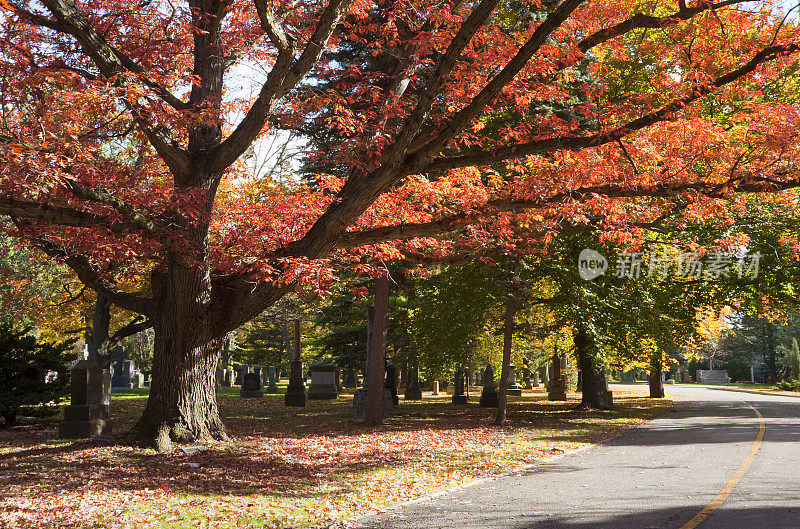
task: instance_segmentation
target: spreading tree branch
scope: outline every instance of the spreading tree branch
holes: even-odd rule
[[[257,98],[235,130],[219,145],[209,150],[207,158],[215,170],[221,171],[233,164],[250,146],[260,134],[277,102],[291,90],[297,86],[319,60],[338,22],[345,12],[351,0],[331,0],[320,16],[317,26],[300,57],[294,60],[296,42],[284,34],[272,13],[268,9],[264,0],[256,0],[256,6],[263,30],[278,49],[278,56]]]
[[[661,17],[656,17],[639,13],[611,27],[600,30],[585,38],[577,44],[577,48],[584,54],[594,47],[625,34],[635,29],[646,28],[662,28],[676,23],[681,20],[687,20],[709,9],[716,9],[745,2],[747,0],[727,0],[717,3],[701,3],[691,8],[683,7],[677,12]],[[464,113],[470,107],[466,107],[450,120],[445,127],[439,128],[437,133],[431,129],[427,129],[418,134],[409,148],[409,152],[414,152],[426,146],[429,154],[435,154],[435,150],[431,145],[437,145],[441,147],[463,130],[470,122],[463,119],[468,116]],[[539,81],[544,81],[555,72],[560,71],[574,63],[575,57],[560,59],[551,67],[549,72],[537,75],[535,79]],[[459,120],[462,128],[458,128],[454,120]],[[472,110],[481,110],[477,107]]]
[[[429,161],[420,157],[422,151],[411,155],[406,164],[408,174],[414,174],[418,172],[434,172],[464,167],[487,165],[525,156],[550,152],[562,149],[577,150],[599,146],[619,140],[634,132],[665,120],[702,97],[755,71],[758,66],[774,59],[792,54],[800,50],[800,43],[771,46],[762,50],[742,66],[707,83],[694,86],[689,95],[675,100],[661,108],[608,131],[586,136],[563,136],[538,140],[526,143],[509,145],[488,151],[456,156],[435,158]]]
[[[143,68],[129,57],[109,44],[71,0],[43,0],[43,2],[66,32],[75,38],[103,75],[110,78],[129,72],[137,74],[145,84],[153,88],[164,101],[178,109],[186,108],[186,105],[169,92],[166,88],[144,76]],[[165,127],[153,127],[148,124],[142,109],[133,105],[131,109],[137,122],[155,149],[174,174],[178,175],[185,174],[188,169],[188,156],[172,139]],[[123,82],[119,76],[117,82]]]
[[[101,227],[116,233],[125,233],[130,232],[132,226],[129,222],[121,221],[111,221],[108,217],[82,211],[68,207],[53,206],[46,203],[27,202],[5,197],[0,197],[0,214],[16,218],[40,220],[51,224],[81,228],[96,227]]]
[[[455,114],[448,124],[433,138],[426,142],[425,147],[420,149],[418,153],[421,158],[428,158],[440,151],[443,145],[461,131],[479,115],[483,112],[485,108],[516,76],[537,52],[555,30],[563,24],[569,17],[585,0],[564,0],[554,11],[547,16],[517,53],[506,65],[462,110]]]
[[[120,291],[111,283],[103,278],[98,269],[84,256],[71,254],[61,247],[49,241],[33,237],[32,242],[50,257],[60,260],[75,272],[81,282],[99,293],[102,293],[117,306],[140,314],[149,315],[152,308],[152,300],[135,294]],[[13,219],[19,228],[23,229],[24,224],[17,219]]]
[[[534,199],[497,199],[490,201],[481,209],[470,212],[463,212],[432,221],[415,223],[405,223],[345,233],[337,242],[336,248],[345,249],[391,241],[422,237],[432,237],[463,228],[468,223],[484,220],[497,213],[521,211],[540,208],[569,201],[584,201],[599,196],[618,198],[667,197],[687,192],[697,192],[708,198],[721,198],[731,191],[742,192],[777,192],[800,187],[800,179],[782,181],[748,175],[746,179],[742,179],[721,184],[698,182],[692,182],[677,184],[665,184],[649,187],[623,187],[613,184],[585,187],[574,190],[557,193],[550,196]],[[665,217],[660,217],[651,223],[634,223],[633,225],[649,229],[657,227]]]

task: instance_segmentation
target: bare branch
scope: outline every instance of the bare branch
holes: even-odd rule
[[[152,327],[152,322],[144,317],[140,315],[130,321],[108,338],[109,347],[113,347],[125,338],[139,333]]]

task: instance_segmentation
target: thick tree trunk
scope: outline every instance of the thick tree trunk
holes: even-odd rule
[[[200,346],[188,347],[181,345],[191,341],[190,329],[186,327],[175,327],[168,329],[155,326],[155,346],[150,393],[146,407],[133,432],[138,439],[162,452],[169,451],[173,441],[179,443],[227,439],[226,431],[220,417],[217,404],[215,374],[224,337],[219,338]]]
[[[601,360],[596,358],[588,334],[583,330],[579,330],[574,337],[574,343],[579,364],[582,374],[582,397],[581,408],[611,409],[613,405],[613,397],[606,384],[604,368]]]
[[[134,439],[164,452],[170,450],[172,441],[181,443],[228,439],[219,414],[216,398],[216,371],[226,333],[222,328],[215,337],[212,331],[214,322],[209,321],[210,291],[210,278],[207,269],[174,264],[164,275],[154,275],[153,283],[154,299],[157,308],[151,315],[154,333],[154,345],[152,374],[149,398],[142,416],[132,432]]]
[[[503,353],[500,382],[498,394],[498,408],[494,424],[500,426],[504,425],[506,419],[507,397],[508,380],[513,342],[513,336],[514,318],[516,310],[514,299],[509,295],[506,302],[504,328]]]
[[[650,359],[650,369],[649,380],[650,398],[663,398],[665,395],[661,377],[663,367],[662,363],[661,352],[659,351],[653,353]]]

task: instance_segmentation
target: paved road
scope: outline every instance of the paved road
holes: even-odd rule
[[[755,407],[764,417],[765,430],[763,442],[751,465],[725,501],[696,527],[700,529],[800,529],[800,399],[695,388],[674,387],[666,389],[676,400],[675,408],[663,416],[604,444],[549,463],[380,515],[359,519],[351,527],[367,528],[418,529],[452,528],[465,529],[505,528],[510,529],[681,529],[719,494],[749,456],[760,427],[756,414],[743,400]]]

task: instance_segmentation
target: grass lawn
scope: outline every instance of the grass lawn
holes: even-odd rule
[[[206,450],[189,455],[177,450],[169,455],[127,446],[96,446],[87,441],[69,442],[54,439],[58,419],[22,419],[20,426],[0,430],[0,527],[187,527],[279,527],[326,526],[350,516],[499,473],[608,438],[656,416],[671,406],[669,399],[645,399],[646,388],[613,388],[618,409],[610,411],[574,411],[577,395],[571,395],[568,404],[546,402],[543,392],[534,390],[510,401],[507,427],[490,426],[495,410],[479,408],[476,404],[454,407],[446,396],[428,396],[421,402],[401,402],[396,415],[379,428],[367,428],[350,418],[351,395],[345,395],[334,401],[310,401],[307,408],[284,408],[282,395],[265,395],[263,400],[240,399],[236,388],[219,392],[220,409],[233,440],[208,446]],[[130,428],[144,407],[147,389],[112,396],[112,409],[115,432]]]

